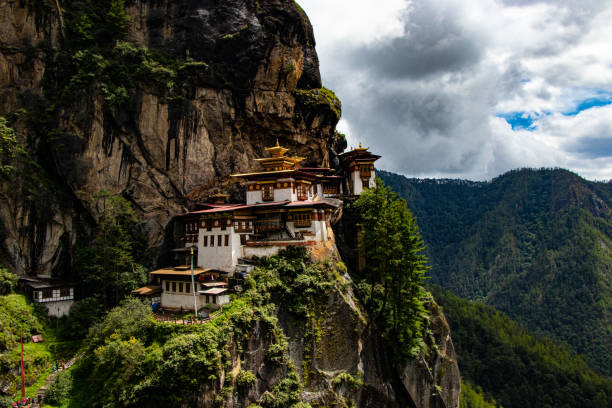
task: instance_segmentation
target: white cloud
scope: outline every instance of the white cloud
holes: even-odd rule
[[[612,111],[609,107],[592,108],[573,116],[566,116],[561,113],[573,111],[585,99],[612,94],[612,55],[609,51],[609,40],[612,36],[612,3],[598,1],[452,0],[402,1],[301,0],[313,23],[324,83],[336,91],[343,103],[343,118],[338,128],[348,133],[349,143],[356,144],[361,141],[383,155],[381,167],[408,175],[453,177],[490,178],[512,168],[550,166],[567,167],[587,177],[602,179],[612,178],[612,167],[606,160],[607,139],[612,139],[610,119]],[[525,112],[536,117],[533,131],[514,129],[498,116],[510,112]]]

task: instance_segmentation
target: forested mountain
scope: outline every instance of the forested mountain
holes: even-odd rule
[[[450,324],[462,374],[464,380],[479,385],[487,396],[491,397],[505,408],[582,407],[612,407],[612,379],[603,377],[595,373],[582,358],[573,353],[569,348],[547,339],[539,338],[529,334],[525,329],[494,308],[460,298],[438,286],[429,288],[440,306],[441,305]]]
[[[462,297],[482,301],[503,311],[536,332],[545,333],[568,343],[578,352],[586,355],[591,365],[606,375],[612,374],[612,225],[610,221],[612,202],[612,184],[587,181],[568,171],[560,169],[523,169],[509,172],[488,182],[474,182],[459,180],[412,179],[382,171],[378,175],[403,197],[417,218],[422,236],[426,243],[432,268],[430,272],[432,280]]]

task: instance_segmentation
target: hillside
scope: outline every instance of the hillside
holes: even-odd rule
[[[603,408],[612,406],[612,379],[602,377],[596,373],[578,356],[567,347],[546,339],[535,337],[505,315],[491,307],[462,299],[437,286],[430,288],[437,301],[444,311],[451,327],[463,378],[481,386],[485,393],[493,398],[505,408],[554,407],[584,407]]]
[[[530,170],[524,169],[507,173],[489,182],[474,182],[459,180],[427,180],[411,179],[381,171],[378,175],[405,199],[417,218],[423,238],[427,245],[432,267],[431,272],[432,281],[465,298],[483,301],[503,311],[532,330],[550,335],[569,344],[578,352],[587,356],[590,364],[608,375],[612,374],[612,226],[610,219],[612,204],[612,184],[587,181],[568,171],[557,169]]]

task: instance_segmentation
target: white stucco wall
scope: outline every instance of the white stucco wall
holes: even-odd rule
[[[293,189],[290,187],[286,188],[281,188],[279,189],[275,188],[274,191],[274,201],[292,201],[292,202],[297,200],[297,196],[294,192],[293,194]]]
[[[60,317],[65,316],[69,314],[70,308],[74,302],[73,300],[63,300],[59,301],[56,301],[41,303],[47,310],[48,315],[59,318]]]
[[[247,189],[246,196],[246,204],[249,205],[263,202],[262,197],[262,191],[260,190],[254,190],[248,191]]]
[[[205,268],[214,268],[229,272],[233,272],[237,259],[241,256],[240,245],[240,236],[234,232],[233,226],[229,226],[224,230],[219,227],[213,228],[209,231],[205,228],[199,228],[198,253],[198,266]],[[225,246],[225,236],[229,234],[229,239],[228,246]],[[218,246],[218,236],[222,235],[222,245]],[[204,246],[204,237],[207,236],[207,246]],[[210,246],[211,237],[214,241],[214,246]]]
[[[261,257],[268,257],[273,256],[278,254],[281,248],[279,247],[266,246],[256,247],[244,246],[244,257],[250,258],[254,256]]]

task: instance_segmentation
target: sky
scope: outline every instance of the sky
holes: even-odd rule
[[[334,91],[342,102],[342,117],[337,129],[346,134],[350,146],[362,145],[383,156],[376,164],[380,168],[413,177],[436,177],[487,180],[512,169],[524,167],[565,167],[590,180],[612,180],[612,7],[612,0],[298,0],[313,24],[323,84]]]

